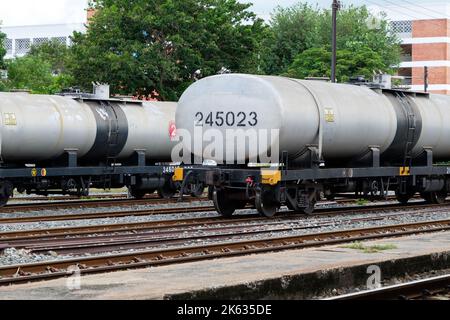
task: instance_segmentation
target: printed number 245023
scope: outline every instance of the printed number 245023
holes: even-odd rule
[[[231,127],[235,126],[240,127],[255,127],[258,123],[258,114],[255,112],[248,112],[250,113],[242,112],[237,113],[233,112],[213,112],[207,113],[197,112],[195,116],[195,126],[201,126],[199,127],[208,126],[212,127],[215,126],[220,127],[227,126]]]

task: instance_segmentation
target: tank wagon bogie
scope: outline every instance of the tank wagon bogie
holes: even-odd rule
[[[387,89],[299,80],[278,77],[233,74],[210,77],[199,81],[186,90],[179,102],[176,117],[177,128],[195,135],[199,125],[203,131],[211,128],[225,136],[227,130],[239,129],[235,124],[212,121],[200,123],[196,117],[199,112],[203,114],[254,113],[258,120],[252,128],[256,130],[278,130],[279,140],[258,150],[259,155],[279,150],[279,157],[270,165],[259,162],[260,169],[251,164],[250,146],[245,146],[246,153],[235,153],[234,161],[230,162],[226,147],[214,153],[206,152],[205,143],[201,149],[188,139],[183,147],[196,158],[218,162],[217,166],[208,167],[200,165],[176,169],[175,179],[187,183],[203,183],[210,188],[210,198],[214,201],[217,211],[225,216],[230,216],[238,209],[251,205],[264,215],[271,218],[282,205],[298,212],[311,213],[319,200],[325,198],[331,200],[338,196],[360,198],[371,200],[384,199],[394,191],[399,202],[406,203],[418,192],[429,203],[443,203],[450,187],[450,166],[435,164],[439,161],[450,161],[450,97],[446,96]]]
[[[13,194],[14,189],[22,193],[45,195],[50,194],[87,195],[90,188],[120,188],[126,186],[134,197],[141,198],[146,194],[158,191],[161,197],[171,197],[175,192],[175,186],[171,179],[174,169],[171,164],[171,151],[174,145],[171,139],[174,129],[176,103],[130,101],[114,99],[104,99],[81,96],[58,96],[0,93],[0,205],[4,205]]]

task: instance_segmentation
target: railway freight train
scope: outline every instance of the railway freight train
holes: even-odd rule
[[[125,101],[106,98],[102,99],[89,95],[60,96],[34,95],[19,93],[0,93],[0,153],[1,157],[0,172],[0,205],[4,205],[13,194],[13,190],[42,195],[57,193],[75,195],[87,195],[90,188],[111,188],[127,186],[134,197],[140,198],[157,190],[161,197],[171,197],[175,191],[171,178],[173,167],[164,163],[170,163],[172,146],[171,135],[176,130],[174,126],[176,103]]]
[[[201,182],[208,186],[217,211],[224,216],[230,216],[237,210],[253,204],[264,216],[272,217],[283,204],[297,212],[311,213],[320,197],[331,199],[337,196],[350,196],[371,199],[384,198],[394,190],[400,203],[406,203],[418,192],[427,202],[442,203],[446,199],[450,186],[450,168],[444,161],[450,161],[450,96],[351,85],[299,80],[278,77],[232,74],[206,78],[195,83],[181,96],[176,113],[176,123],[178,131],[192,137],[182,139],[184,151],[191,160],[202,160],[176,170],[174,179],[188,184]]]

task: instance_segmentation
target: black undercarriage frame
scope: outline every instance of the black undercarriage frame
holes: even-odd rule
[[[111,161],[95,165],[80,165],[77,160],[77,155],[75,151],[67,151],[57,163],[37,164],[33,166],[18,165],[12,166],[0,165],[0,206],[5,205],[16,189],[21,193],[25,192],[38,195],[59,194],[81,196],[88,196],[90,188],[106,189],[127,187],[134,198],[141,198],[150,193],[157,191],[161,198],[170,198],[176,193],[176,186],[172,180],[173,173],[176,167],[169,164],[165,165],[149,164],[146,160],[145,151],[136,151],[132,158],[119,165]]]
[[[290,168],[287,164],[287,159],[279,167],[256,168],[232,166],[187,166],[181,169],[183,174],[175,173],[175,179],[183,180],[183,185],[200,184],[209,187],[209,195],[219,213],[225,216],[231,216],[237,209],[241,209],[253,204],[263,216],[273,217],[281,205],[285,205],[291,210],[309,214],[313,212],[316,202],[322,198],[333,199],[338,196],[358,198],[371,200],[386,199],[389,193],[394,191],[399,202],[406,204],[416,193],[420,193],[427,202],[440,203],[444,202],[449,188],[450,166],[433,164],[433,155],[431,149],[424,149],[423,153],[409,162],[408,165],[380,165],[380,151],[376,148],[370,148],[371,155],[365,165],[349,167],[324,167],[314,157],[314,149],[312,147],[310,161],[307,165],[300,168]]]

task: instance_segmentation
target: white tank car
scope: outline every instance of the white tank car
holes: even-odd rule
[[[11,162],[33,163],[55,159],[63,155],[66,150],[76,150],[79,159],[102,160],[106,157],[114,157],[120,159],[125,159],[133,155],[135,150],[145,150],[147,159],[158,161],[169,161],[173,144],[170,138],[170,131],[175,119],[176,103],[148,102],[140,103],[112,100],[108,101],[80,100],[69,97],[60,96],[20,94],[16,93],[0,93],[0,153],[2,161],[6,163]]]
[[[405,153],[416,156],[423,152],[424,147],[432,148],[435,159],[450,159],[450,97],[441,95],[429,95],[398,92],[393,90],[373,90],[369,88],[352,85],[290,79],[282,77],[231,74],[210,77],[200,80],[188,88],[179,101],[176,116],[177,127],[181,133],[184,129],[193,136],[195,130],[217,129],[226,137],[226,129],[279,130],[279,152],[287,151],[292,160],[300,159],[309,146],[317,146],[325,162],[358,160],[363,157],[371,147],[379,148],[385,160],[394,162],[404,158]],[[206,143],[200,148],[195,148],[193,142],[184,144],[185,149],[198,157],[204,156]],[[207,160],[225,161],[226,147],[223,151]],[[267,148],[259,149],[260,154],[266,154],[269,148],[273,150],[277,146],[268,144]],[[236,158],[241,162],[249,159],[248,151],[244,157]]]

